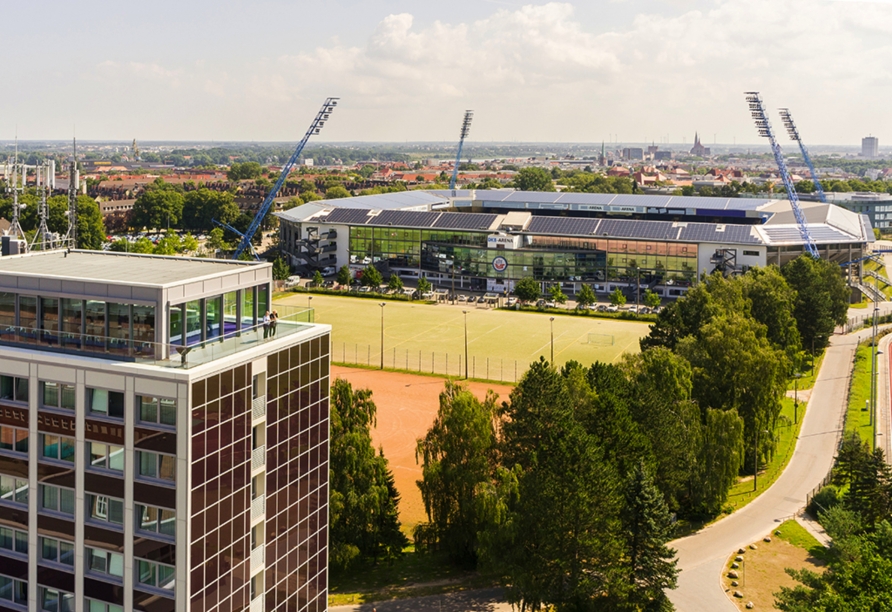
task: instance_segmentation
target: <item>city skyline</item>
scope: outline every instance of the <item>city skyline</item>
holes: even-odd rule
[[[151,14],[126,6],[110,16],[94,1],[73,6],[51,2],[52,20],[39,20],[25,7],[9,5],[11,56],[4,78],[13,94],[0,105],[0,140],[62,140],[74,134],[85,140],[293,142],[299,138],[320,101],[330,94],[342,97],[341,106],[319,142],[449,142],[456,140],[462,112],[469,107],[477,112],[468,142],[690,142],[696,130],[707,144],[760,145],[743,99],[743,90],[760,90],[768,108],[789,107],[809,145],[856,146],[867,133],[883,138],[892,126],[879,105],[891,93],[885,60],[892,49],[892,3],[886,1],[830,0],[774,3],[763,0],[617,0],[583,3],[455,2],[447,15],[433,7],[401,0],[312,2],[296,6],[277,1],[254,5],[194,3],[184,7],[163,1]]]

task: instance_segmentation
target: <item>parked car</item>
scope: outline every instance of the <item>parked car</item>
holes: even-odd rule
[[[617,312],[619,311],[619,307],[615,304],[611,304],[606,307],[606,311],[609,312]]]
[[[301,279],[299,275],[290,276],[285,280],[284,285],[285,288],[289,288],[294,287],[299,285]]]
[[[468,296],[463,294],[459,294],[456,299],[460,302],[467,302],[468,300]]]
[[[477,296],[472,295],[467,298],[468,303],[475,303],[477,300]]]
[[[322,274],[324,277],[336,275],[337,271],[335,267],[331,266],[327,266],[322,269]]]

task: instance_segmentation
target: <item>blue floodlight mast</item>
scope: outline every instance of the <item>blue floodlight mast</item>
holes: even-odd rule
[[[454,190],[456,185],[457,177],[461,156],[464,141],[468,135],[473,117],[473,110],[466,110],[463,121],[461,131],[460,138],[456,160],[452,176],[449,187],[450,190]]]
[[[810,172],[812,181],[822,203],[826,203],[826,197],[821,183],[816,172],[807,149],[801,139],[797,128],[788,109],[782,107],[779,111],[781,118],[788,132],[790,138],[798,143],[805,162]]]
[[[766,113],[760,96],[758,92],[745,92],[746,97],[751,113],[760,136],[768,138],[780,174],[793,210],[801,238],[809,254],[816,259],[820,258],[818,251],[809,233],[806,220],[801,209],[798,197],[793,184],[779,145],[778,145]]]
[[[215,220],[215,224],[234,232],[240,236],[240,240],[233,257],[237,260],[245,250],[249,248],[255,259],[259,259],[254,249],[251,240],[266,215],[269,211],[277,194],[287,178],[290,172],[297,162],[301,153],[311,136],[319,134],[324,124],[337,105],[339,98],[329,97],[325,101],[308,130],[283,168],[276,182],[266,197],[244,235],[229,225]]]

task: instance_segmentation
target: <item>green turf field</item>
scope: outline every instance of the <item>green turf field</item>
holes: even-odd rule
[[[512,382],[539,356],[550,359],[550,315],[536,313],[488,310],[471,304],[435,305],[389,301],[384,308],[384,367],[463,376],[464,344],[463,310],[467,310],[469,377]],[[312,300],[316,322],[332,325],[332,357],[335,362],[380,366],[381,308],[377,300],[323,295],[316,294]],[[638,339],[649,332],[648,324],[644,323],[589,317],[556,316],[553,323],[555,360],[559,365],[571,359],[587,364],[597,360],[612,362],[625,352],[638,352]],[[306,307],[308,298],[307,294],[294,294],[275,303]]]

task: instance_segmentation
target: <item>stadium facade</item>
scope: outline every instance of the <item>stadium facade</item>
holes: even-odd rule
[[[280,244],[294,266],[305,272],[348,265],[356,271],[372,263],[384,272],[412,278],[423,276],[440,285],[478,291],[509,292],[520,278],[533,277],[546,287],[560,282],[565,292],[574,294],[586,283],[600,293],[645,286],[667,298],[678,297],[702,274],[719,269],[732,274],[768,264],[783,264],[806,251],[789,202],[782,200],[607,194],[522,192],[510,190],[460,190],[452,191],[414,191],[314,202],[280,213]],[[802,202],[810,233],[822,257],[841,263],[861,258],[874,238],[869,218],[831,204]]]

